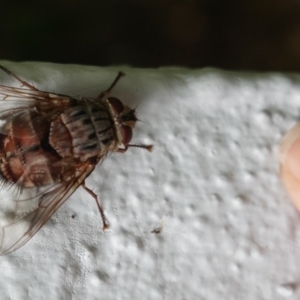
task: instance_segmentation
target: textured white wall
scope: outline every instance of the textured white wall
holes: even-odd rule
[[[8,68],[40,89],[60,93],[90,96],[95,96],[109,85],[118,71],[122,70],[128,75],[121,80],[112,94],[131,106],[136,106],[140,121],[134,132],[133,143],[153,143],[155,147],[153,153],[134,148],[124,154],[114,153],[105,160],[87,180],[87,185],[99,195],[112,228],[104,234],[101,230],[101,220],[93,199],[80,188],[54,215],[29,243],[15,253],[0,257],[0,289],[1,299],[80,299],[155,299],[256,300],[300,299],[300,218],[284,191],[278,176],[278,144],[282,136],[299,118],[300,96],[300,77],[295,75],[241,73],[225,72],[213,69],[191,70],[176,68],[154,69],[133,69],[126,67],[106,68],[38,63],[18,63],[2,62]],[[0,83],[10,85],[17,83],[0,71]],[[160,234],[150,233],[162,220],[163,228]]]

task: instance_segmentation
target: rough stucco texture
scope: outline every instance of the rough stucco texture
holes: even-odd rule
[[[282,135],[299,120],[300,92],[300,77],[295,75],[234,73],[210,69],[194,71],[177,68],[160,69],[102,68],[67,65],[2,62],[5,66],[40,89],[65,94],[95,96],[112,82],[118,70],[123,70],[126,75],[111,94],[136,109],[140,120],[134,132],[133,143],[154,143],[154,153],[132,148],[125,154],[113,153],[95,170],[85,183],[100,197],[111,227],[109,231],[101,232],[101,220],[93,199],[81,188],[57,211],[46,225],[23,247],[12,254],[0,258],[0,299],[43,299],[47,294],[47,299],[157,299],[254,300],[299,299],[300,295],[300,218],[284,191],[278,175],[278,145]],[[7,85],[18,85],[13,79],[1,73],[0,82]],[[157,234],[150,232],[160,226],[163,230]]]

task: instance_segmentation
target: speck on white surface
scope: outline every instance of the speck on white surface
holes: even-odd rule
[[[1,62],[9,69],[42,90],[73,95],[95,96],[110,84],[120,69],[127,74],[113,91],[113,95],[132,107],[137,106],[138,117],[144,122],[139,122],[134,132],[133,143],[153,143],[155,147],[153,153],[134,148],[124,154],[112,153],[92,174],[85,183],[100,197],[111,227],[109,231],[101,232],[101,220],[93,199],[81,188],[57,211],[46,225],[23,247],[12,254],[0,257],[0,299],[46,299],[140,299],[259,300],[300,299],[300,216],[290,202],[278,176],[278,144],[284,133],[300,119],[300,76],[289,74],[263,74],[226,72],[214,69],[190,70],[178,68],[148,69],[134,69],[126,67],[105,68],[43,63],[21,63]],[[0,84],[19,85],[11,78],[0,72]],[[157,234],[150,232],[159,227],[162,231]]]

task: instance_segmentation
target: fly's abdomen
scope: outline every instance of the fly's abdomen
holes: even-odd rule
[[[47,185],[56,181],[61,171],[61,166],[57,163],[60,159],[59,155],[52,149],[47,142],[50,123],[45,119],[40,119],[38,112],[28,110],[19,114],[10,120],[3,129],[0,135],[0,171],[2,180],[15,183],[25,187],[35,187]]]
[[[59,155],[63,157],[73,157],[85,161],[91,157],[100,156],[104,154],[115,147],[116,141],[114,127],[114,122],[104,106],[99,104],[100,105],[87,106],[81,105],[65,110],[59,117],[59,118],[52,122],[50,129],[49,142]]]

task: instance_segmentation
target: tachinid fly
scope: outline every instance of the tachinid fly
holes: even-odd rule
[[[79,99],[69,96],[41,91],[21,79],[1,65],[0,69],[20,83],[21,88],[0,85],[0,177],[3,188],[9,189],[12,197],[0,197],[0,255],[7,254],[16,250],[26,243],[47,221],[56,210],[81,186],[95,199],[102,218],[104,229],[108,227],[106,219],[96,194],[85,186],[85,180],[94,169],[97,164],[108,154],[112,152],[124,152],[130,147],[139,147],[152,151],[152,145],[137,145],[129,144],[132,137],[132,131],[137,120],[135,110],[123,105],[119,99],[107,96],[123,74],[120,72],[109,88],[94,99],[84,97]]]

